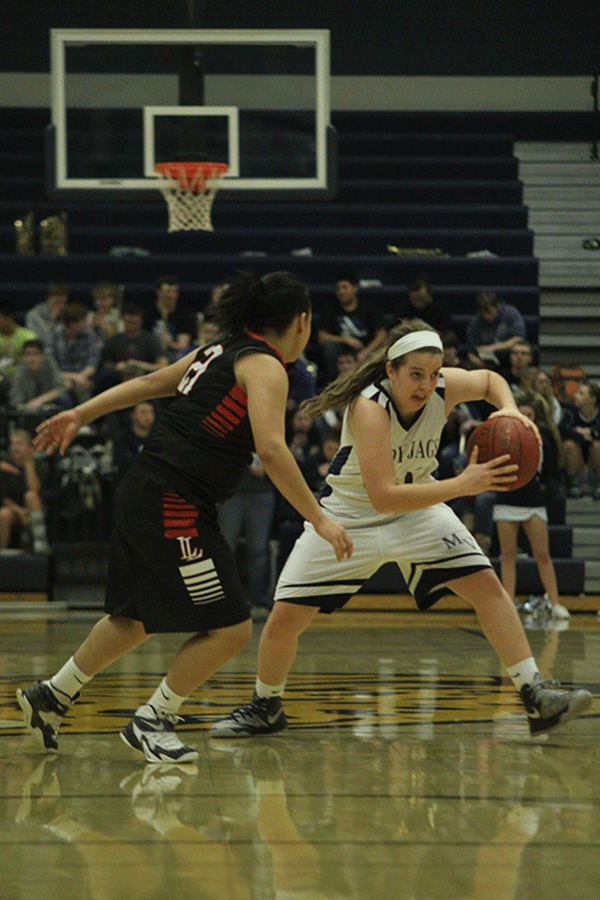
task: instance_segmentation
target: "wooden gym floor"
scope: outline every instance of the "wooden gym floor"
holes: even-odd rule
[[[61,728],[59,755],[42,755],[22,725],[14,697],[15,688],[52,673],[72,652],[100,613],[56,608],[56,604],[0,605],[0,842],[2,851],[1,900],[171,900],[478,900],[557,900],[572,896],[586,900],[600,897],[600,623],[593,598],[562,630],[532,628],[527,632],[544,674],[591,688],[597,699],[586,715],[543,739],[531,740],[514,690],[481,633],[473,614],[455,610],[417,614],[396,598],[400,611],[369,611],[390,605],[388,598],[365,598],[348,611],[323,617],[303,636],[285,701],[291,729],[273,738],[215,742],[209,738],[209,724],[251,695],[260,625],[255,623],[253,641],[183,707],[190,717],[179,730],[201,753],[197,765],[147,765],[117,737],[135,707],[154,690],[182,637],[156,637],[93,680]]]

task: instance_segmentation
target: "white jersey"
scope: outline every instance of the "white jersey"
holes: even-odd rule
[[[340,449],[331,465],[321,503],[326,513],[347,528],[352,537],[354,550],[350,559],[334,562],[330,544],[318,535],[309,522],[296,542],[278,580],[274,600],[317,607],[326,613],[341,607],[364,586],[379,568],[387,563],[396,563],[419,609],[426,609],[451,591],[446,584],[492,566],[475,540],[447,503],[437,503],[419,510],[404,513],[380,514],[373,509],[364,486],[358,464],[355,444],[344,416]],[[403,421],[393,402],[388,381],[377,382],[363,390],[363,396],[381,405],[389,415],[391,426],[391,447],[382,448],[382,454],[392,452],[398,483],[432,482],[441,432],[445,424],[444,383],[441,375],[437,388],[411,425]]]
[[[445,407],[445,385],[441,374],[436,389],[411,425],[404,422],[394,404],[391,394],[389,381],[385,379],[369,386],[362,391],[362,395],[383,407],[389,416],[391,425],[391,444],[397,483],[420,483],[434,480],[432,474],[438,466],[437,454],[442,430],[446,422]],[[348,428],[346,410],[343,421],[339,450],[331,465],[320,503],[328,514],[343,522],[347,528],[356,525],[377,524],[397,518],[398,514],[379,514],[373,508],[362,480],[354,439]]]

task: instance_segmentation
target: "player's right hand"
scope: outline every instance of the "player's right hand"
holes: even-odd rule
[[[39,452],[45,452],[49,455],[57,450],[63,455],[83,424],[79,415],[76,410],[70,409],[57,414],[39,424],[36,429],[36,435],[33,442],[35,449]]]
[[[509,463],[510,455],[506,454],[484,463],[477,463],[479,448],[475,446],[466,467],[457,477],[461,484],[461,492],[463,496],[473,496],[485,491],[509,491],[513,489],[513,484],[516,479],[517,465]]]
[[[350,558],[353,551],[353,544],[352,540],[346,531],[341,525],[326,517],[322,516],[314,525],[317,534],[332,544],[338,561],[340,561],[346,557]]]

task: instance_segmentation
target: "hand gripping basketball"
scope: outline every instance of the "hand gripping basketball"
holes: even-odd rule
[[[478,462],[483,463],[507,453],[511,459],[506,463],[517,465],[516,479],[511,486],[511,490],[515,490],[527,484],[534,476],[538,469],[540,460],[540,448],[536,432],[527,426],[516,416],[503,415],[489,418],[475,428],[471,434],[467,443],[467,459],[470,459],[474,446],[478,447]]]

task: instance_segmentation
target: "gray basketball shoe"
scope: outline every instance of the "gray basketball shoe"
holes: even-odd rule
[[[251,737],[276,733],[285,729],[288,725],[280,697],[261,698],[255,693],[251,702],[235,710],[222,720],[218,721],[210,728],[210,737],[219,738]]]
[[[550,730],[571,720],[589,708],[592,702],[592,695],[588,690],[582,689],[569,690],[562,687],[559,682],[552,679],[544,679],[538,674],[531,685],[524,685],[519,692],[528,716],[530,734],[534,736]]]

